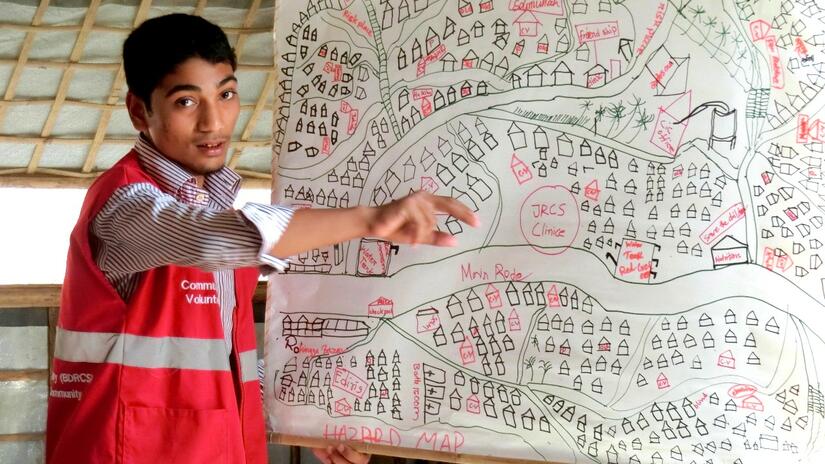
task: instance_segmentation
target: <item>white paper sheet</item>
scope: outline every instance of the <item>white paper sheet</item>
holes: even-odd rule
[[[825,5],[813,1],[473,0],[292,0],[281,3],[276,16],[276,51],[282,73],[276,101],[275,153],[279,171],[274,200],[302,207],[376,206],[421,189],[456,198],[475,209],[483,222],[477,230],[441,216],[437,227],[457,236],[458,248],[402,247],[369,238],[294,256],[289,272],[270,281],[267,317],[266,406],[270,429],[283,434],[359,441],[449,453],[569,462],[822,462],[825,412],[820,375],[825,367],[822,164],[824,135]]]

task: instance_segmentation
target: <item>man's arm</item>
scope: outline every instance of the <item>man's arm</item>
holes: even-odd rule
[[[278,257],[287,257],[306,250],[334,244],[366,236],[386,239],[395,243],[422,244],[441,246],[449,246],[456,243],[452,235],[436,230],[436,214],[448,214],[472,226],[478,225],[478,219],[472,211],[462,203],[449,197],[435,196],[425,192],[419,192],[379,207],[359,207],[343,209],[303,209],[295,211],[289,224],[279,239],[270,249],[270,255]]]

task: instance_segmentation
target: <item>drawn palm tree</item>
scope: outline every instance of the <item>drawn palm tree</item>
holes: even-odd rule
[[[545,383],[545,378],[548,373],[552,368],[553,366],[551,362],[543,360],[539,360],[539,367],[542,371],[541,384]]]
[[[636,131],[631,139],[629,139],[627,143],[631,143],[639,134],[643,130],[647,130],[649,125],[654,119],[654,115],[647,113],[646,109],[642,109],[642,110],[638,115],[634,122],[635,122],[634,127]]]
[[[618,104],[614,103],[610,104],[607,110],[608,115],[613,121],[610,126],[610,127],[605,135],[609,137],[612,131],[621,120],[626,116],[625,111],[627,108],[621,100],[620,100]]]
[[[533,382],[534,373],[533,372],[533,367],[535,363],[536,359],[535,355],[530,357],[525,359],[524,358],[523,364],[525,368],[530,370],[530,382]]]
[[[600,122],[603,118],[604,114],[606,110],[601,104],[598,109],[595,112],[594,122],[593,127],[593,132],[594,134],[598,134],[597,127],[598,122]]]
[[[694,28],[697,23],[701,22],[701,18],[706,12],[704,8],[700,5],[690,9],[691,14],[693,19],[690,23],[689,27],[685,31],[684,29],[683,35],[688,35],[689,38],[689,32]]]
[[[679,5],[676,9],[677,14],[682,17],[686,19],[685,11],[689,5],[691,0],[682,0]]]
[[[586,100],[579,104],[582,109],[582,112],[579,118],[580,121],[584,119],[584,116],[587,111],[589,111],[592,106],[592,102],[590,100]]]
[[[711,33],[718,23],[717,17],[708,17],[704,22],[705,28],[706,26],[706,30],[703,34],[703,41],[698,45],[704,45],[704,43],[708,41]]]
[[[630,114],[628,115],[628,119],[624,126],[615,135],[617,139],[628,127],[639,110],[646,102],[634,94],[633,99],[629,104],[632,110]]]
[[[716,33],[718,40],[714,42],[715,49],[711,56],[711,57],[715,57],[720,50],[720,48],[726,45],[727,37],[731,34],[731,30],[729,25],[723,24],[720,28]]]

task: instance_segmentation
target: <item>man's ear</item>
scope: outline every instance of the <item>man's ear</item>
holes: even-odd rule
[[[130,91],[126,94],[126,105],[133,127],[140,132],[145,132],[148,128],[148,111],[143,100]]]

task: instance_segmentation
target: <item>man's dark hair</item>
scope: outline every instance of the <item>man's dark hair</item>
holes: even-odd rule
[[[123,61],[126,80],[129,90],[144,102],[145,106],[150,110],[151,93],[165,76],[173,72],[177,66],[190,58],[196,57],[212,63],[229,63],[234,71],[237,65],[235,54],[225,34],[220,27],[198,16],[177,13],[158,17],[147,20],[130,33],[123,45]]]

